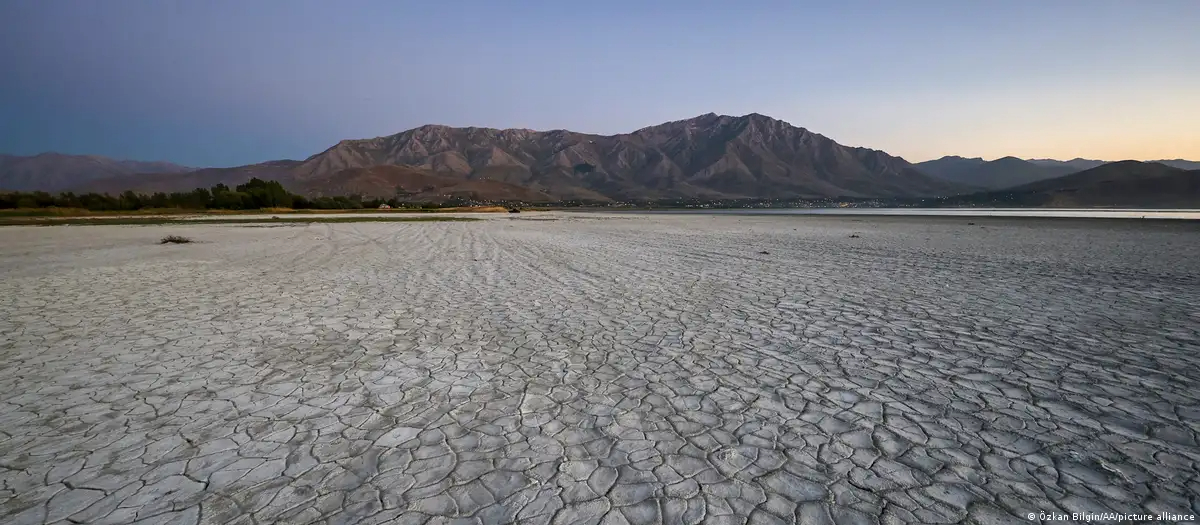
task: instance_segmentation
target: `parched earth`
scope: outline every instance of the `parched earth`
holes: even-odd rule
[[[181,524],[356,523],[688,524],[693,523],[1031,523],[1029,513],[1200,513],[1200,226],[1190,223],[1041,220],[555,214],[500,216],[470,223],[33,227],[0,228],[0,523],[177,523]],[[192,236],[195,245],[157,245],[166,233]]]

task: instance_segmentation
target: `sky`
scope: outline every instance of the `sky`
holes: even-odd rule
[[[733,115],[762,113],[827,136],[843,144],[880,149],[914,162],[950,155],[992,158],[1200,159],[1200,0],[910,0],[906,1],[608,0],[602,2],[474,0],[0,0],[0,153],[27,155],[48,151],[174,162],[195,167],[240,165],[282,158],[303,159],[346,139],[388,135],[426,124],[574,131],[613,134],[712,112]]]

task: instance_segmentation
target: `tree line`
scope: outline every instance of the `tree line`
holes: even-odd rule
[[[114,196],[109,194],[64,192],[55,194],[42,191],[0,193],[0,209],[33,208],[80,208],[92,211],[132,211],[144,209],[197,209],[248,210],[268,208],[317,209],[373,209],[385,204],[395,207],[413,207],[432,208],[465,204],[457,202],[414,204],[393,199],[367,198],[358,195],[321,197],[308,197],[288,192],[278,181],[254,179],[230,189],[226,184],[218,184],[210,188],[198,188],[188,192],[157,193],[147,194],[126,191]]]

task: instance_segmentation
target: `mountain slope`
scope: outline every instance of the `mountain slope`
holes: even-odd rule
[[[1200,170],[1200,161],[1195,161],[1180,159],[1171,159],[1167,160],[1161,160],[1151,161],[1158,163],[1177,168],[1187,170]]]
[[[945,156],[938,159],[916,163],[917,169],[936,178],[949,181],[972,180],[971,174],[988,162],[979,157],[967,158],[956,156]]]
[[[627,200],[700,197],[721,198],[758,198],[847,196],[913,196],[954,194],[965,188],[927,176],[902,159],[872,149],[846,147],[820,135],[762,115],[735,117],[708,114],[696,118],[648,127],[628,134],[605,136],[559,130],[543,132],[521,129],[457,128],[429,125],[387,137],[344,141],[304,161],[294,175],[299,181],[328,175],[343,169],[388,164],[408,165],[474,180],[484,178],[530,187],[562,199]]]
[[[150,162],[110,159],[106,157],[83,155],[70,155],[55,153],[45,153],[33,156],[22,156],[0,155],[0,190],[29,191],[39,190],[55,192],[70,189],[94,180],[120,178],[133,178],[137,175],[156,173],[173,174],[188,172],[189,168],[165,162]]]
[[[937,178],[956,183],[986,189],[1001,189],[1062,176],[1080,170],[1068,163],[1049,164],[1027,161],[1011,156],[989,161],[978,158],[951,157],[918,163],[916,168]]]
[[[1045,166],[1070,166],[1078,169],[1077,171],[1094,168],[1107,163],[1107,161],[1093,160],[1077,158],[1069,161],[1062,161],[1051,159],[1033,159],[1029,161],[1033,163]],[[1185,170],[1200,170],[1200,161],[1194,161],[1182,159],[1166,159],[1158,160],[1146,161],[1165,165]]]
[[[1075,158],[1067,161],[1062,161],[1054,159],[1028,159],[1028,162],[1042,166],[1054,167],[1071,168],[1075,171],[1081,171],[1097,167],[1107,163],[1107,161],[1079,158]]]
[[[548,194],[505,182],[483,179],[469,180],[447,176],[435,175],[427,171],[405,166],[386,165],[367,168],[350,168],[322,177],[311,178],[293,183],[301,192],[314,196],[358,195],[405,200],[415,202],[439,202],[453,197],[483,201],[502,201],[551,202],[557,200]]]
[[[1185,173],[1187,171],[1153,162],[1142,162],[1130,160],[1110,163],[1094,168],[1052,179],[1039,181],[1008,189],[1015,192],[1034,191],[1063,191],[1076,190],[1108,184],[1126,182],[1146,182],[1163,177]]]
[[[1200,207],[1200,170],[1188,171],[1157,163],[1121,161],[1060,177],[1036,182],[999,191],[986,192],[949,199],[944,203],[949,205],[970,204],[997,204],[1029,206],[1074,207],[1168,207],[1191,208]]]

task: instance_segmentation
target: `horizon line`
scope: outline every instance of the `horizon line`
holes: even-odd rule
[[[321,153],[316,153],[300,159],[288,158],[267,159],[252,163],[222,166],[197,166],[182,164],[170,160],[154,159],[120,158],[102,154],[86,153],[71,153],[60,151],[43,151],[38,153],[26,155],[0,152],[0,156],[27,158],[32,158],[45,155],[60,155],[76,157],[96,157],[114,161],[140,162],[147,163],[165,163],[196,170],[205,169],[225,169],[256,165],[271,162],[282,162],[286,161],[301,162]],[[925,160],[915,161],[909,160],[900,155],[894,155],[884,150],[875,149],[914,165],[926,162],[939,160],[952,157],[968,160],[979,159],[985,162],[992,162],[1006,158],[1013,158],[1029,162],[1046,160],[1066,163],[1077,160],[1100,162],[1106,164],[1131,161],[1150,163],[1159,163],[1169,161],[1196,162],[1200,161],[1181,157],[1150,159],[1123,159],[1111,160],[1076,157],[1066,160],[1042,157],[1038,158],[1027,158],[1010,155],[989,159],[978,156],[972,157],[951,154]],[[369,139],[344,139],[320,152],[323,152],[342,142],[357,140],[373,140]],[[476,127],[476,129],[502,129],[500,128],[482,128]],[[553,131],[571,131],[569,130],[549,130]],[[502,128],[506,129],[522,129],[520,128]],[[857,147],[841,144],[846,147]]]

